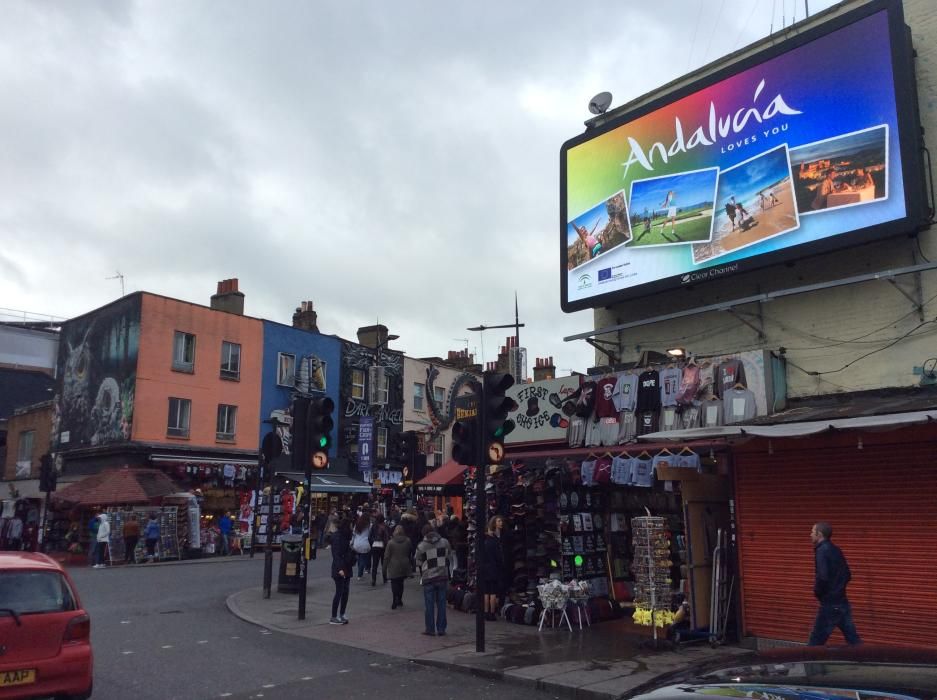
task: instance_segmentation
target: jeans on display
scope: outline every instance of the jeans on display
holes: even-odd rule
[[[350,577],[332,576],[335,583],[335,592],[332,603],[331,611],[333,619],[340,615],[344,616],[347,606],[349,594]]]
[[[448,586],[448,581],[437,581],[439,582],[428,583],[423,586],[425,610],[425,629],[427,633],[436,634],[444,634],[447,626],[446,609],[446,594]]]
[[[373,586],[376,582],[377,576],[379,570],[383,571],[383,567],[384,547],[372,547],[370,554],[371,580]],[[386,576],[383,579],[385,583],[387,580]]]
[[[368,568],[370,561],[370,553],[357,553],[357,575],[359,579],[363,576],[364,571]]]
[[[862,643],[852,618],[851,607],[848,601],[837,605],[821,604],[818,610],[813,630],[807,643],[811,646],[821,646],[825,644],[834,629],[838,627],[842,632],[848,645],[856,645]]]

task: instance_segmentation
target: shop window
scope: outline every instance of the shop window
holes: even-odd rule
[[[418,383],[414,383],[413,388],[413,410],[418,411],[424,411],[424,396],[425,388],[423,384]]]
[[[35,430],[29,430],[20,432],[17,449],[17,457],[15,473],[16,478],[28,478],[31,474],[32,457],[33,453],[35,434]]]
[[[387,428],[378,428],[377,433],[376,455],[376,459],[381,460],[387,460],[387,442],[388,432]]]
[[[219,404],[217,417],[216,440],[234,441],[236,433],[236,425],[237,407],[232,405]]]
[[[352,376],[352,390],[351,392],[352,398],[356,399],[363,400],[365,396],[365,374],[364,370],[358,369],[353,369],[351,374]]]
[[[194,372],[194,364],[196,341],[196,336],[192,334],[180,331],[175,331],[174,336],[172,369],[177,371],[190,372]]]
[[[442,466],[445,460],[445,434],[440,434],[432,442],[433,467],[438,467]]]
[[[291,387],[295,386],[295,366],[296,362],[295,355],[286,353],[278,353],[278,367],[277,384],[281,386],[286,386]]]
[[[239,380],[240,364],[241,344],[224,341],[222,343],[220,376],[224,379]]]
[[[175,437],[189,437],[191,411],[191,400],[188,399],[169,397],[169,412],[167,430],[167,435]]]

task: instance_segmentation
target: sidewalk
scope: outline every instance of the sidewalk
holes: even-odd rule
[[[447,609],[448,629],[445,637],[429,637],[419,634],[423,628],[423,596],[416,579],[406,580],[403,609],[391,610],[390,584],[370,586],[370,579],[352,581],[347,613],[350,623],[341,627],[328,624],[334,586],[321,559],[310,563],[310,578],[307,593],[306,620],[297,620],[298,596],[276,592],[276,570],[270,599],[263,599],[261,587],[246,589],[227,598],[227,606],[235,616],[264,628],[394,656],[416,662],[537,687],[561,697],[597,699],[618,698],[660,676],[713,658],[747,651],[734,647],[711,648],[706,644],[687,645],[670,652],[649,650],[647,637],[638,636],[628,620],[603,622],[585,630],[546,629],[539,633],[536,627],[499,621],[486,623],[484,654],[475,653],[475,616]]]

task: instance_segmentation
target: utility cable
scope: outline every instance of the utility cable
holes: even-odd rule
[[[839,369],[821,372],[812,372],[811,376],[819,376],[841,372],[856,363],[872,355],[883,351],[890,348],[910,336],[921,327],[937,322],[937,318],[932,320],[923,322],[919,324],[905,335],[882,347],[864,354],[848,363]]]
[[[740,30],[734,46],[734,50],[738,49],[741,43],[742,37],[746,29],[750,26],[752,18],[758,6],[761,2],[761,0],[757,0],[756,2],[752,2],[752,8],[748,18],[742,26]]]
[[[706,0],[699,0],[699,6],[693,38],[687,60],[685,72],[689,73],[693,52],[694,50],[700,24],[701,17],[704,5]]]

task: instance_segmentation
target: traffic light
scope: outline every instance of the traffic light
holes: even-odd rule
[[[309,454],[307,436],[307,417],[309,413],[309,398],[298,396],[293,399],[292,410],[292,418],[290,448],[291,466],[292,470],[298,472],[306,472],[306,466],[309,462]]]
[[[478,454],[477,416],[454,422],[452,429],[452,457],[458,464],[466,466],[475,466],[479,463]]]
[[[401,461],[402,445],[402,433],[394,432],[389,435],[388,439],[386,459],[389,462],[397,463]]]
[[[500,461],[500,456],[496,460],[491,454],[490,446],[494,443],[498,443],[501,449],[499,454],[503,454],[503,445],[505,437],[515,429],[515,422],[507,418],[510,411],[516,409],[516,402],[511,398],[506,396],[505,391],[514,385],[514,378],[511,374],[492,372],[485,372],[484,377],[484,400],[483,453],[487,460]]]
[[[415,452],[415,443],[411,438],[415,438],[415,434],[410,431],[400,433],[398,437],[399,441],[399,446],[398,461],[403,464],[408,466],[412,465]]]
[[[332,416],[335,406],[331,398],[324,396],[310,399],[306,416],[306,446],[308,453],[308,463],[317,468],[325,468],[328,464],[328,454],[331,443],[331,432],[334,427],[334,420]]]
[[[45,492],[52,492],[56,490],[57,480],[57,475],[51,455],[47,453],[40,458],[40,491]]]

